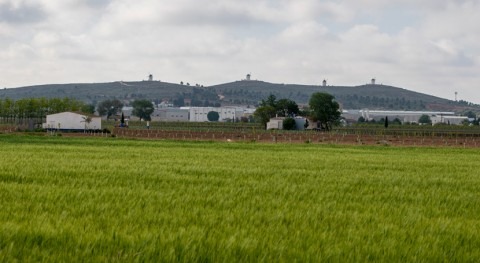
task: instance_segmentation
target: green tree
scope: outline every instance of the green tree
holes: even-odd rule
[[[123,103],[116,99],[112,99],[114,100],[106,100],[99,103],[97,107],[97,110],[101,116],[107,116],[107,119],[111,118],[110,117],[119,113],[123,107]]]
[[[340,120],[341,113],[339,109],[340,108],[338,102],[336,102],[333,96],[327,93],[321,92],[313,93],[310,99],[309,104],[311,111],[310,113],[313,120],[319,122],[320,128],[330,131],[334,125],[338,124]]]
[[[299,111],[299,108],[296,102],[292,100],[288,99],[281,99],[274,103],[274,107],[275,107],[279,116],[286,117],[298,115]]]
[[[432,122],[430,116],[429,116],[425,114],[421,116],[418,121],[421,124],[431,124]]]
[[[270,106],[274,108],[276,108],[276,96],[272,94],[270,94],[268,98],[266,100],[262,100],[259,105],[262,107],[266,106]]]
[[[286,117],[291,117],[299,114],[300,112],[299,108],[295,101],[287,99],[281,99],[277,101],[276,96],[272,94],[270,94],[265,101],[265,99],[260,102],[258,107],[254,114],[256,120],[264,125],[273,117],[277,116]]]
[[[402,123],[400,119],[399,118],[395,118],[392,122],[394,124],[401,125]]]
[[[120,123],[120,127],[125,127],[125,119],[124,114],[122,111]]]
[[[266,128],[266,124],[270,119],[271,118],[275,116],[276,110],[275,108],[269,105],[265,105],[258,108],[256,110],[253,115],[256,121],[262,123]]]
[[[207,117],[208,121],[213,122],[218,122],[218,121],[220,117],[219,113],[215,111],[210,111],[209,113],[208,111]]]
[[[88,114],[94,114],[95,112],[95,105],[89,104],[85,104],[81,107],[80,111],[83,113]]]
[[[388,128],[389,124],[388,116],[387,115],[384,121],[384,127],[387,128]]]
[[[469,111],[465,113],[465,117],[466,115],[467,117],[475,120],[477,116],[476,115],[473,111]]]
[[[146,121],[150,121],[151,119],[151,115],[154,111],[154,107],[151,101],[142,99],[144,100],[135,100],[132,104],[133,108],[132,115],[136,116]]]
[[[295,119],[294,119],[290,117],[283,119],[283,129],[286,130],[295,130],[296,128],[296,124]]]

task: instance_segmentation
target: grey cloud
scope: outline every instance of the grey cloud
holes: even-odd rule
[[[453,65],[459,67],[473,67],[475,66],[475,62],[474,58],[469,57],[465,54],[462,51],[458,56],[457,55],[453,61]]]
[[[92,8],[103,8],[108,6],[112,1],[113,0],[85,0],[83,1],[78,1],[82,3],[83,3]]]
[[[257,16],[245,10],[223,7],[213,7],[203,8],[185,7],[168,14],[163,19],[165,22],[177,25],[211,25],[234,26],[249,26],[251,25],[267,23],[267,20]]]
[[[20,24],[33,23],[38,22],[44,20],[47,16],[43,8],[39,5],[29,5],[23,4],[19,6],[15,6],[8,2],[6,3],[0,3],[0,22],[3,22],[13,24]]]

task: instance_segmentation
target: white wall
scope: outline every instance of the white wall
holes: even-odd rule
[[[242,117],[240,116],[236,116],[236,109],[234,108],[222,107],[217,108],[215,107],[191,107],[189,110],[190,117],[190,121],[193,122],[208,122],[208,120],[207,116],[209,112],[214,111],[219,113],[220,119],[219,117],[219,122],[225,121],[228,119],[233,119]]]
[[[47,114],[46,123],[43,124],[43,128],[62,129],[76,130],[93,129],[101,129],[101,117],[91,117],[91,122],[86,124],[85,120],[88,116],[70,112],[65,112],[56,114],[48,115]]]

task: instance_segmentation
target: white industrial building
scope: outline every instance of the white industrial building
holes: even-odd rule
[[[234,121],[244,116],[245,112],[244,108],[232,107],[183,107],[180,109],[185,109],[189,111],[189,122],[207,122],[209,121],[207,116],[210,111],[218,112],[219,116],[219,122]]]
[[[101,129],[101,117],[90,116],[82,114],[70,112],[61,112],[63,113],[52,114],[46,116],[46,122],[42,125],[44,129],[75,130],[97,130]]]
[[[387,117],[391,120],[398,118],[402,123],[417,123],[419,119],[422,115],[428,115],[432,119],[438,117],[438,122],[442,122],[447,123],[448,119],[446,118],[456,117],[454,112],[448,112],[426,111],[396,111],[374,110],[363,109],[361,110],[343,110],[342,115],[344,117],[347,119],[354,120],[356,121],[359,117],[363,117],[367,121],[374,120],[378,120]]]
[[[459,125],[463,124],[464,121],[469,121],[469,118],[465,116],[433,116],[435,117],[431,117],[432,125],[438,124],[440,123],[454,125]]]
[[[221,122],[232,121],[236,121],[243,117],[247,117],[251,116],[255,112],[255,108],[229,107],[182,107],[180,108],[167,107],[163,108],[156,108],[151,116],[151,121],[163,121],[186,122],[208,122],[207,114],[212,111],[218,112],[220,117],[218,121]],[[122,112],[127,119],[136,121],[140,119],[137,117],[132,115],[133,107],[123,107]]]
[[[160,109],[156,109],[152,115],[152,117],[151,115],[153,121],[163,121],[182,122],[188,122],[189,120],[189,111],[184,109],[174,108],[162,108]]]

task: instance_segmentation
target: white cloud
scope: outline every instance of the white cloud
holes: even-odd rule
[[[23,0],[0,0],[0,53],[2,77],[0,86],[18,86],[43,83],[108,81],[142,79],[150,72],[162,80],[174,82],[186,81],[208,85],[239,79],[249,72],[256,78],[274,82],[318,84],[326,77],[332,85],[353,85],[366,83],[371,77],[377,77],[381,82],[446,97],[451,95],[453,89],[479,103],[476,86],[480,81],[477,70],[480,64],[480,15],[480,3],[476,0],[421,1],[407,0],[364,0],[319,1],[315,0],[159,0],[41,0],[34,2]],[[394,24],[395,30],[388,30],[386,23]]]

